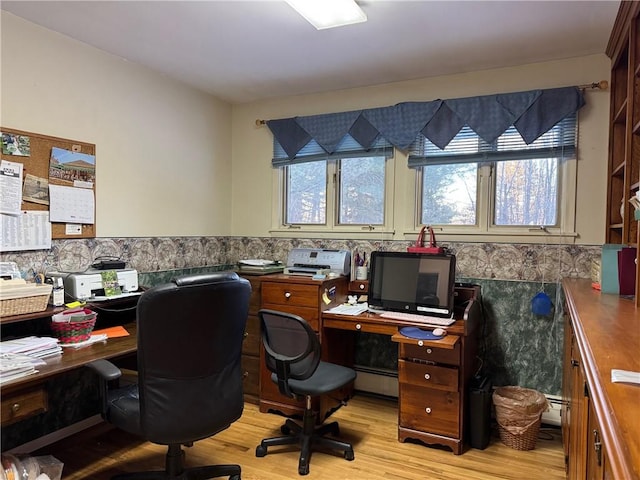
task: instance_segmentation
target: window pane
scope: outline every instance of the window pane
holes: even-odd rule
[[[327,165],[326,161],[311,162],[291,165],[286,168],[287,183],[285,224],[326,224],[326,173]]]
[[[536,225],[555,226],[557,222],[558,178],[558,158],[549,158],[547,159],[537,159],[497,162],[496,169],[495,215],[494,221],[495,225]]]
[[[421,223],[427,225],[443,224],[448,225],[474,225],[476,221],[476,216],[478,173],[478,163],[469,163],[466,164],[432,165],[423,167],[422,184],[422,196]]]
[[[364,158],[341,159],[340,164],[340,173],[339,224],[363,224],[380,225],[384,223],[385,163],[385,157],[368,157]]]

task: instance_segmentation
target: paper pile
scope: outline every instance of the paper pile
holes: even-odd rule
[[[12,380],[36,373],[37,371],[36,367],[46,363],[41,359],[54,355],[59,355],[62,351],[57,339],[49,337],[39,337],[32,336],[18,339],[0,342],[0,385]]]

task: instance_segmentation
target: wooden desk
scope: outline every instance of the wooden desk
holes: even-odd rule
[[[447,329],[448,335],[439,340],[420,340],[408,338],[398,333],[400,328],[406,326],[421,326],[420,323],[383,318],[376,314],[366,313],[356,316],[350,316],[322,313],[322,341],[323,357],[330,359],[341,356],[350,348],[345,343],[345,332],[351,332],[352,346],[358,332],[363,332],[388,335],[399,344],[398,360],[399,396],[398,440],[416,439],[426,444],[437,444],[447,446],[457,455],[462,453],[468,437],[468,394],[470,380],[476,371],[477,333],[482,320],[479,298],[480,294],[479,287],[459,291],[455,323]]]
[[[98,343],[78,349],[69,348],[65,347],[61,355],[45,359],[46,365],[37,367],[38,373],[11,381],[2,385],[0,389],[1,398],[2,426],[10,424],[27,418],[48,409],[48,400],[44,382],[54,377],[82,367],[92,361],[100,359],[114,359],[135,353],[137,348],[137,327],[135,323],[124,325],[130,336],[109,339],[104,343]]]
[[[640,311],[635,306],[633,300],[621,298],[614,294],[604,294],[592,288],[590,280],[582,279],[564,279],[562,283],[566,298],[565,363],[564,367],[562,427],[566,453],[569,458],[568,478],[585,478],[594,479],[607,478],[631,480],[640,478],[640,385],[611,382],[611,369],[619,369],[638,372],[640,368]]]

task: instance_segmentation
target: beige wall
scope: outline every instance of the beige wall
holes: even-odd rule
[[[1,11],[1,96],[0,125],[7,127],[96,144],[96,227],[98,237],[177,236],[210,236],[230,234],[231,216],[231,105],[183,85],[149,70]]]
[[[610,78],[610,63],[608,58],[603,54],[523,66],[424,79],[313,95],[295,96],[233,106],[232,143],[234,176],[233,181],[233,195],[232,234],[238,236],[268,236],[271,225],[272,187],[270,162],[272,151],[272,136],[268,128],[255,126],[255,119],[272,119],[344,111],[390,105],[407,101],[424,101],[536,89],[588,84]],[[609,101],[609,91],[587,91],[586,96],[587,105],[580,111],[577,210],[576,230],[578,234],[577,244],[602,244],[604,237]],[[395,239],[402,239],[410,228],[413,198],[405,194],[414,181],[413,172],[406,168],[406,156],[396,154]]]

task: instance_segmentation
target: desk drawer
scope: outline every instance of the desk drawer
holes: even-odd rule
[[[416,359],[431,362],[460,366],[460,342],[456,342],[453,349],[443,348],[438,348],[430,346],[421,346],[410,344],[400,344],[400,348],[399,357],[407,359]]]
[[[262,308],[265,308],[265,304],[272,304],[296,306],[307,307],[319,309],[318,287],[315,285],[307,285],[271,282],[262,282]]]
[[[249,279],[252,289],[249,304],[249,315],[256,315],[261,305],[261,280],[250,278]]]
[[[329,318],[323,317],[323,327],[328,328],[360,332],[372,333],[390,336],[397,332],[397,326],[391,325],[386,325],[376,321],[376,323],[363,321],[359,319]]]
[[[301,307],[293,305],[284,305],[268,303],[264,303],[262,308],[295,314],[303,318],[311,326],[314,331],[319,331],[319,312],[318,308]]]
[[[243,384],[244,394],[258,396],[259,394],[260,372],[260,358],[246,355],[242,355]]]
[[[242,347],[242,353],[250,355],[258,356],[260,351],[261,345],[260,324],[259,317],[250,314],[247,319],[245,330],[245,334]]]
[[[399,368],[398,371],[400,384],[409,384],[417,386],[449,391],[454,392],[458,392],[458,369],[455,368],[412,362],[400,359],[398,363]]]
[[[405,384],[400,384],[399,426],[425,432],[433,433],[455,438],[459,438],[460,434],[459,421],[459,393],[426,388]]]
[[[47,396],[43,387],[38,387],[30,390],[18,392],[3,397],[1,401],[1,422],[2,426],[8,425],[46,411],[47,409]]]

